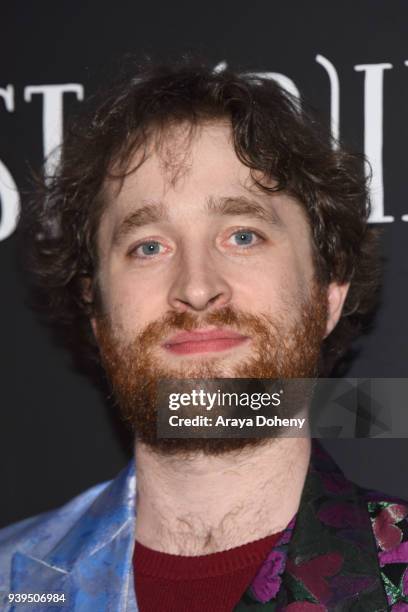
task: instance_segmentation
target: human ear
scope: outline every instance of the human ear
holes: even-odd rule
[[[91,306],[94,301],[94,292],[93,285],[91,277],[87,276],[82,278],[80,282],[81,284],[81,292],[84,303],[88,306],[91,311]],[[96,319],[94,316],[90,316],[90,321],[91,325],[95,338],[97,338],[97,328]]]
[[[350,283],[341,284],[333,282],[328,285],[327,292],[328,315],[327,317],[325,338],[334,330],[340,318],[350,285]]]

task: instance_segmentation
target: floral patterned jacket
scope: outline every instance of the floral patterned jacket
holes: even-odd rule
[[[247,591],[235,608],[235,612],[332,612],[354,611],[363,612],[408,612],[408,503],[392,497],[363,489],[347,480],[331,458],[317,441],[313,441],[312,454],[298,512],[265,560]],[[34,612],[74,611],[79,612],[139,612],[134,587],[132,559],[134,546],[136,474],[134,460],[112,481],[91,488],[61,508],[17,523],[0,531],[0,610]],[[65,604],[21,604],[9,603],[8,593],[64,594]]]
[[[408,612],[408,502],[362,488],[347,480],[333,460],[317,441],[313,440],[312,455],[297,515],[291,522],[263,564],[248,590],[234,612],[276,611],[303,612],[347,611],[376,612],[391,610],[395,612]]]

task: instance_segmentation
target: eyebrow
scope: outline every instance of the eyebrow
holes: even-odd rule
[[[282,222],[272,205],[266,206],[256,201],[243,196],[233,196],[217,198],[210,196],[205,204],[209,215],[224,216],[250,216],[264,221],[275,226],[281,226]],[[113,235],[113,243],[118,244],[135,229],[150,224],[169,220],[168,207],[160,202],[155,202],[143,206],[133,211],[120,222],[115,229]]]
[[[282,222],[271,203],[267,206],[263,205],[257,201],[248,198],[244,196],[234,196],[230,197],[214,198],[210,197],[207,202],[207,208],[210,213],[218,215],[229,216],[250,216],[264,221],[274,225],[282,225]]]
[[[162,203],[151,203],[135,210],[125,217],[116,227],[113,234],[113,243],[117,244],[129,234],[131,233],[133,229],[142,227],[149,224],[154,223],[168,219],[167,207]]]

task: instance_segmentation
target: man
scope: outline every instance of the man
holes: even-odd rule
[[[372,305],[376,289],[374,232],[367,224],[369,209],[364,181],[354,156],[334,148],[293,100],[272,81],[226,71],[218,72],[188,62],[180,66],[148,68],[112,88],[67,136],[58,173],[46,181],[45,192],[25,209],[21,227],[31,251],[31,263],[52,318],[77,339],[83,355],[86,348],[102,362],[122,414],[135,432],[135,459],[114,481],[93,487],[58,510],[19,523],[1,531],[2,558],[0,587],[11,610],[18,608],[22,593],[50,597],[24,605],[26,609],[129,610],[291,610],[404,610],[408,605],[408,507],[401,501],[364,491],[347,481],[321,447],[306,436],[266,438],[166,438],[157,436],[156,386],[160,379],[233,378],[272,379],[312,378],[329,373]]]

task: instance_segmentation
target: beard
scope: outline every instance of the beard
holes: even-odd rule
[[[265,313],[255,315],[229,306],[200,316],[190,312],[171,312],[150,323],[129,341],[123,339],[124,334],[115,329],[109,316],[105,314],[96,317],[97,337],[101,360],[123,419],[135,433],[136,438],[158,453],[166,455],[188,456],[199,451],[209,455],[217,455],[236,450],[265,444],[270,438],[190,438],[158,438],[157,433],[157,385],[160,380],[210,379],[223,378],[270,379],[312,379],[318,376],[321,347],[325,333],[327,317],[327,289],[315,281],[309,296],[285,301],[285,312],[273,317]],[[226,366],[224,357],[214,356],[184,361],[170,365],[162,360],[159,347],[163,340],[176,331],[190,331],[212,325],[230,328],[251,338],[251,354],[232,365]],[[297,411],[293,407],[289,410],[292,414]]]

